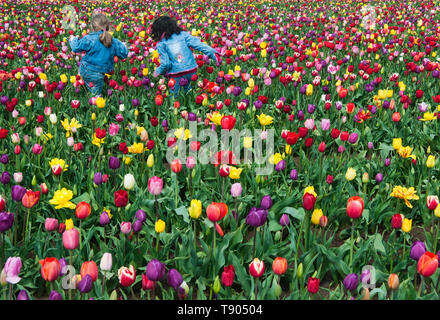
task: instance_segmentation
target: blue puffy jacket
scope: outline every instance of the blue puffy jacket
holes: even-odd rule
[[[156,70],[156,74],[171,75],[176,74],[197,68],[197,64],[193,54],[190,48],[200,51],[205,54],[214,61],[216,61],[216,50],[208,45],[201,42],[199,38],[195,37],[184,31],[182,31],[178,34],[174,34],[168,39],[165,38],[158,42],[157,46],[157,50],[160,56],[160,65]]]
[[[127,58],[128,54],[128,49],[122,42],[117,39],[113,38],[111,46],[108,48],[103,45],[99,39],[99,35],[103,32],[99,31],[97,32],[92,32],[80,39],[74,37],[69,43],[73,52],[78,53],[85,51],[86,55],[82,58],[81,63],[86,62],[87,67],[97,72],[108,73],[114,70],[114,55],[121,59]]]

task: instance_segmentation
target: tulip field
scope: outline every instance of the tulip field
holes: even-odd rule
[[[386,300],[439,299],[440,215],[439,195],[440,39],[440,0],[305,1],[271,0],[101,0],[5,0],[0,2],[0,175],[0,300]],[[181,28],[218,51],[220,59],[215,63],[200,51],[193,51],[198,67],[190,81],[191,91],[174,97],[169,93],[176,81],[154,73],[161,62],[150,26],[161,14],[173,17]],[[128,58],[114,58],[115,72],[107,75],[102,96],[93,96],[78,72],[83,53],[74,53],[67,42],[72,35],[82,37],[89,33],[92,13],[103,12],[111,21],[110,34],[128,47]]]

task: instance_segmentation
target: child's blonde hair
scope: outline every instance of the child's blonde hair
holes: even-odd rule
[[[99,38],[102,44],[106,47],[110,47],[112,43],[112,36],[109,32],[110,26],[110,22],[108,18],[104,14],[100,13],[96,13],[92,16],[91,25],[91,26],[94,32],[101,31],[102,29],[103,33],[99,36]]]

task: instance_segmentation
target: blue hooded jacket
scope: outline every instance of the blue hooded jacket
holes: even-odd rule
[[[128,49],[120,40],[113,38],[111,46],[108,48],[103,45],[99,39],[99,35],[103,32],[99,31],[97,32],[92,32],[80,39],[74,38],[68,42],[73,52],[78,53],[85,51],[86,55],[82,58],[81,63],[86,63],[87,67],[97,72],[105,73],[109,73],[114,70],[114,55],[121,59],[126,59],[128,55]]]
[[[197,68],[197,64],[193,54],[190,48],[200,51],[208,56],[212,60],[216,61],[216,50],[205,43],[202,43],[200,39],[191,35],[188,32],[182,31],[178,34],[174,34],[168,39],[163,39],[158,42],[157,46],[157,50],[160,56],[160,65],[156,70],[156,74],[171,75],[176,74]]]

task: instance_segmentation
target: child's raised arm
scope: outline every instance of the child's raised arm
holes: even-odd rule
[[[115,53],[118,58],[122,59],[126,59],[128,55],[128,49],[120,40],[113,38],[115,49]]]
[[[69,39],[69,44],[71,48],[74,53],[79,53],[83,51],[87,52],[88,51],[91,49],[92,43],[86,36],[80,39],[78,39],[78,37],[71,36]]]
[[[190,47],[199,51],[200,51],[208,56],[211,60],[216,61],[217,61],[217,59],[215,55],[217,53],[215,49],[204,43],[198,38],[191,35],[187,32],[184,32],[185,39],[187,43]]]

